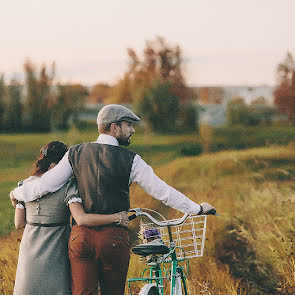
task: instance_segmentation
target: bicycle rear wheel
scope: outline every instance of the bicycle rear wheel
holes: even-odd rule
[[[139,294],[140,295],[159,295],[161,294],[158,287],[154,284],[146,284],[141,290]]]

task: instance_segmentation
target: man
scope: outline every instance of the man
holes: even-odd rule
[[[137,154],[118,146],[121,145],[126,146],[130,144],[130,138],[135,131],[132,124],[141,120],[133,112],[124,106],[112,104],[104,107],[99,111],[97,118],[98,130],[100,134],[97,141],[72,146],[59,164],[33,183],[16,188],[12,194],[17,200],[26,202],[31,201],[48,193],[56,191],[63,186],[71,175],[76,176],[79,193],[83,201],[84,210],[88,213],[108,214],[128,210],[130,205],[129,198],[129,187],[132,182],[139,184],[147,193],[169,206],[178,210],[192,214],[205,213],[215,208],[206,203],[198,205],[157,177],[150,166]],[[69,244],[69,254],[71,262],[73,283],[72,288],[73,295],[90,294],[97,294],[97,286],[99,280],[102,295],[123,295],[129,261],[129,239],[127,229],[122,227],[118,221],[118,224],[93,228],[88,228],[80,226],[73,226]]]

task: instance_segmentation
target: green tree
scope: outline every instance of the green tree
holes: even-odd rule
[[[22,116],[21,92],[21,86],[18,81],[14,80],[13,79],[8,87],[8,92],[7,101],[3,118],[3,124],[5,127],[6,131],[13,132],[20,132],[22,128],[21,124]]]
[[[86,98],[89,94],[87,88],[79,84],[74,84],[72,85],[57,85],[57,94],[54,99],[52,103],[52,114],[51,123],[53,127],[59,129],[64,130],[68,129],[70,119],[72,119],[76,125],[78,122],[78,116],[82,109]]]
[[[259,103],[255,103],[247,106],[242,98],[237,98],[228,102],[226,110],[227,122],[229,126],[241,125],[252,126],[256,126],[261,124],[266,125],[271,125],[272,121],[277,114],[275,108]],[[257,101],[260,102],[260,99]]]
[[[259,124],[259,119],[248,106],[247,106],[242,98],[237,98],[228,102],[226,110],[227,124],[230,126],[239,125],[243,125],[254,126]]]
[[[287,55],[284,61],[278,65],[277,70],[277,83],[276,88],[274,92],[274,102],[277,107],[279,111],[287,116],[290,123],[295,124],[295,62],[291,53],[287,53]]]
[[[50,131],[51,108],[52,88],[52,84],[54,77],[55,66],[53,63],[50,74],[47,70],[45,65],[42,65],[39,73],[37,72],[36,67],[32,62],[28,60],[24,63],[25,76],[26,98],[24,110],[24,123],[25,127],[28,131],[39,132],[46,132]]]
[[[177,115],[179,108],[179,102],[177,97],[172,91],[171,82],[165,82],[161,83],[159,82],[153,85],[148,87],[143,99],[139,102],[139,111],[142,117],[148,124],[152,130],[160,132],[170,131],[175,130],[177,119]]]

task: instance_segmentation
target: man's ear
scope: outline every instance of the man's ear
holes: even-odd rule
[[[110,133],[111,135],[115,135],[117,130],[117,126],[118,127],[116,123],[112,123],[110,126]]]

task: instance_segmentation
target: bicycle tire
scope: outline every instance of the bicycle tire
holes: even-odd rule
[[[159,295],[161,294],[158,288],[155,284],[146,284],[141,290],[139,294],[140,295]]]
[[[179,275],[176,279],[176,280],[175,284],[176,282],[175,289],[176,293],[174,294],[179,295],[183,295],[184,293],[182,286],[182,281],[180,276]]]

